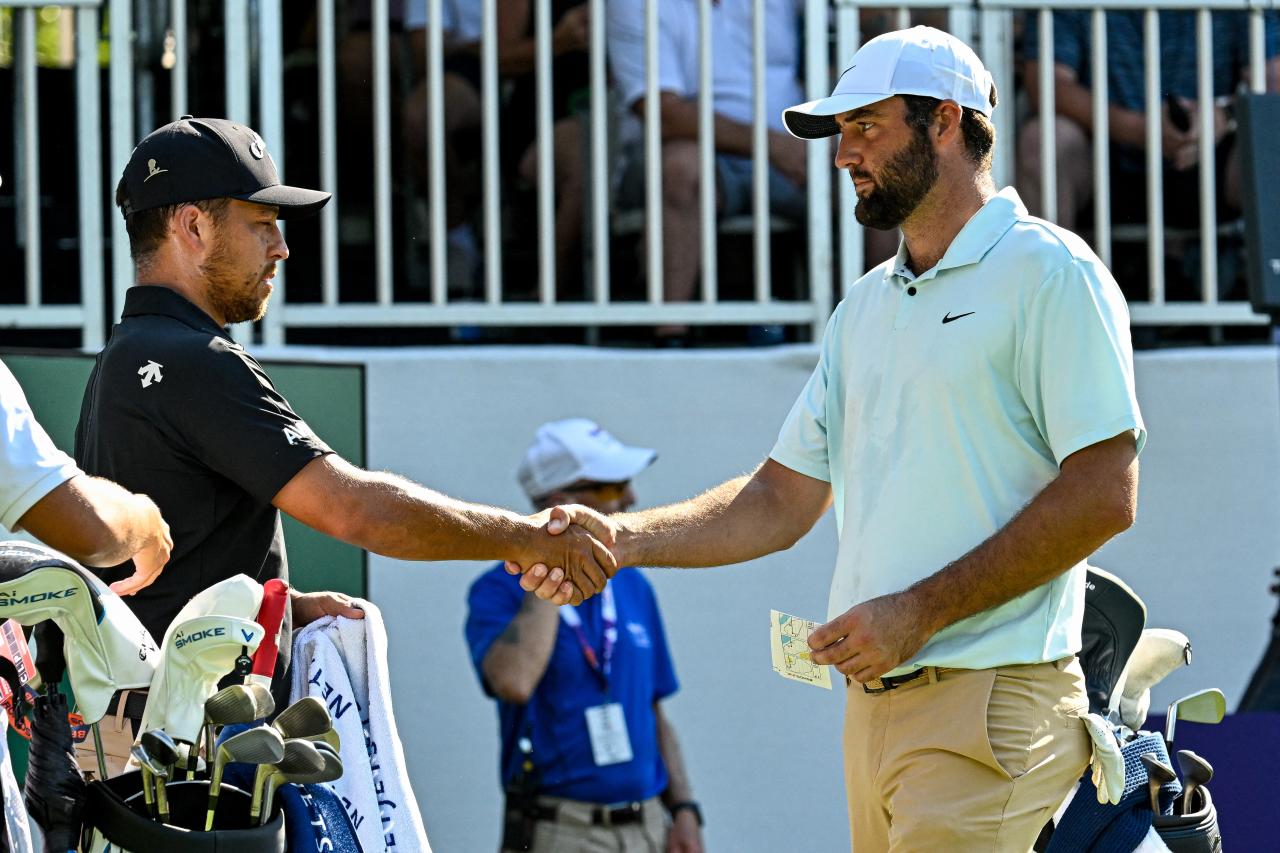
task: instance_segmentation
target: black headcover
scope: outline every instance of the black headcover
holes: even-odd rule
[[[24,796],[30,816],[39,824],[44,834],[46,851],[64,851],[76,849],[79,841],[85,798],[85,782],[74,756],[65,697],[55,689],[39,696],[34,707],[28,768],[24,786]]]
[[[1082,635],[1082,647],[1079,657],[1084,674],[1091,712],[1105,715],[1115,686],[1145,627],[1146,611],[1142,600],[1117,577],[1100,569],[1090,567],[1087,572]]]

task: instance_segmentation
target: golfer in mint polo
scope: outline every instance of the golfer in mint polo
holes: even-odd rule
[[[1113,277],[1080,237],[1028,214],[1013,188],[996,189],[990,173],[996,93],[991,77],[971,48],[941,31],[919,27],[878,37],[859,49],[830,97],[785,111],[786,126],[798,137],[839,137],[835,164],[855,185],[859,223],[904,233],[898,254],[854,282],[827,325],[817,366],[783,425],[777,443],[759,469],[682,504],[590,521],[584,509],[573,515],[611,539],[619,565],[705,566],[739,562],[789,547],[834,503],[840,538],[829,603],[829,621],[812,635],[813,660],[846,674],[845,770],[853,848],[866,851],[1026,851],[1089,762],[1091,743],[1079,715],[1088,707],[1079,663],[1086,557],[1135,520],[1139,451],[1146,435],[1135,398],[1128,312]]]

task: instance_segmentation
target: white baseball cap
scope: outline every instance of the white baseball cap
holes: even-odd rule
[[[881,35],[867,42],[857,51],[850,66],[842,73],[829,97],[801,104],[783,111],[783,120],[791,134],[800,138],[815,139],[835,135],[840,131],[833,116],[897,95],[917,95],[952,101],[990,117],[992,109],[990,98],[993,79],[973,50],[954,36],[931,27],[917,26]]]
[[[611,483],[630,480],[654,462],[657,455],[656,450],[626,446],[592,420],[581,418],[572,418],[547,423],[538,428],[533,442],[527,450],[517,472],[518,481],[528,497],[535,500],[579,481]]]

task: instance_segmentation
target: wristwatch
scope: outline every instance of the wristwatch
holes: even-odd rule
[[[704,825],[703,817],[699,805],[696,801],[689,800],[687,801],[682,801],[672,804],[669,808],[670,815],[674,819],[681,810],[688,810],[692,812],[699,827]]]

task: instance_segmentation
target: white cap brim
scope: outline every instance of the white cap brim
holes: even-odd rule
[[[840,129],[833,116],[860,108],[894,96],[886,93],[842,93],[802,104],[783,110],[783,121],[788,131],[795,137],[805,139],[817,139],[837,135]]]
[[[599,482],[611,483],[630,480],[651,465],[657,459],[657,453],[654,449],[625,447],[605,458],[593,459],[582,467],[579,478]]]

